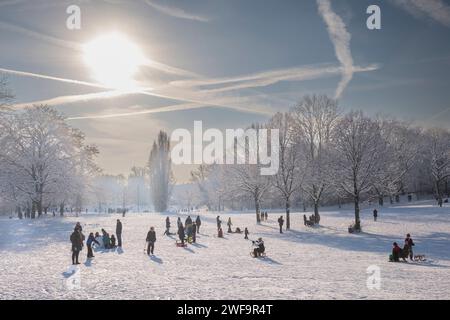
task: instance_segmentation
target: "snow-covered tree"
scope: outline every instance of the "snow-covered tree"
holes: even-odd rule
[[[290,213],[292,196],[293,196],[295,192],[298,192],[302,184],[305,169],[301,167],[304,162],[300,162],[300,149],[296,143],[296,138],[294,128],[293,129],[294,123],[291,113],[278,113],[273,116],[268,125],[271,128],[279,130],[279,169],[277,174],[273,176],[271,180],[273,185],[283,198],[285,203],[286,215],[286,229],[290,230]]]
[[[152,202],[156,211],[163,212],[167,210],[170,196],[172,179],[172,175],[170,153],[170,141],[166,132],[161,131],[158,135],[157,141],[155,141],[152,147],[148,163],[150,184],[150,189]]]
[[[0,116],[0,126],[3,133],[0,143],[1,147],[0,158],[2,165],[2,181],[8,180],[11,199],[15,199],[18,206],[22,206],[25,200],[28,211],[33,219],[36,213],[40,216],[47,211],[47,207],[57,205],[56,201],[68,195],[73,199],[80,198],[84,191],[85,179],[97,170],[94,159],[98,151],[95,147],[85,145],[84,136],[81,132],[67,125],[63,117],[52,108],[42,105],[27,108],[24,112],[15,112]]]
[[[383,159],[385,152],[386,144],[382,138],[380,125],[378,121],[374,121],[366,116],[361,112],[351,112],[339,120],[332,136],[333,154],[334,179],[337,186],[343,193],[353,198],[354,203],[355,217],[355,230],[361,230],[360,215],[360,206],[361,196],[365,193],[370,191],[375,180],[383,168]]]
[[[443,184],[450,176],[450,132],[443,129],[434,128],[427,131],[425,138],[425,148],[427,156],[427,162],[434,186],[435,195],[440,206],[442,206],[443,200]]]
[[[326,189],[330,184],[330,180],[331,176],[329,168],[330,156],[330,139],[338,119],[338,111],[337,102],[325,96],[306,96],[293,110],[294,127],[297,137],[297,142],[302,157],[299,161],[298,167],[305,167],[304,180],[302,184],[303,191],[310,199],[314,207],[314,214],[316,223],[320,221],[319,210],[320,201]]]

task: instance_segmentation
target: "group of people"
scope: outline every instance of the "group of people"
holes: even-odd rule
[[[415,246],[413,239],[412,239],[410,234],[408,233],[404,241],[404,245],[401,249],[397,242],[394,242],[393,245],[392,253],[388,259],[392,262],[399,262],[401,258],[406,263],[408,256],[411,261],[413,261],[414,256],[412,247]]]
[[[122,247],[122,225],[121,221],[117,218],[116,229],[117,240],[113,233],[111,236],[105,229],[101,229],[102,235],[98,232],[94,233],[92,232],[90,233],[86,242],[87,251],[87,258],[90,259],[95,257],[93,253],[93,247],[95,246],[106,249],[110,249],[118,247]],[[82,231],[82,227],[80,223],[81,222],[77,222],[73,232],[70,237],[70,239],[72,246],[72,264],[75,265],[79,264],[79,255],[82,250],[84,246],[85,237]]]
[[[267,221],[268,219],[268,212],[266,211],[261,211],[260,214],[260,220],[263,221]]]
[[[185,221],[184,226],[179,216],[177,222],[177,229],[178,227],[177,233],[182,246],[184,246],[185,242],[194,243],[196,242],[196,237],[200,230],[201,222],[200,216],[197,216],[194,222],[189,215]],[[168,216],[166,219],[166,230],[164,234],[170,235],[170,220]]]

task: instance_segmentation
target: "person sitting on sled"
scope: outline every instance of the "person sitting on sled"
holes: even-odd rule
[[[261,254],[265,252],[265,250],[264,241],[261,239],[263,238],[258,238],[258,240],[256,241],[252,241],[254,248],[254,255],[253,255],[255,258],[261,256]]]
[[[394,242],[393,245],[392,253],[390,257],[390,261],[393,262],[399,262],[400,257],[402,253],[402,249],[398,246],[397,242]]]

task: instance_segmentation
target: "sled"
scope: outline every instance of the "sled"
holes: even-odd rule
[[[413,260],[416,262],[420,262],[427,261],[425,257],[425,255],[414,255]]]
[[[176,246],[179,247],[187,247],[187,243],[185,241],[184,245],[181,241],[177,240],[176,241]]]
[[[266,258],[267,256],[265,252],[261,253],[260,254],[257,258]],[[250,255],[252,258],[255,258],[253,250],[252,252],[251,250]]]

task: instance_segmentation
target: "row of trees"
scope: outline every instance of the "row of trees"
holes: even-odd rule
[[[277,113],[265,125],[254,125],[253,128],[268,128],[279,129],[279,170],[275,176],[260,176],[259,165],[203,165],[192,172],[192,180],[197,186],[197,205],[207,205],[210,209],[222,209],[225,203],[232,208],[235,203],[245,203],[252,198],[258,223],[259,213],[263,200],[275,194],[283,200],[286,211],[287,228],[290,228],[290,209],[293,201],[300,199],[304,203],[310,203],[314,210],[314,219],[317,224],[320,220],[319,209],[321,203],[340,203],[345,200],[354,202],[355,218],[354,227],[360,230],[360,202],[366,199],[377,199],[382,206],[384,197],[396,198],[401,194],[412,192],[433,193],[441,206],[444,192],[448,192],[447,181],[450,176],[450,131],[439,128],[422,129],[398,120],[381,117],[372,118],[360,111],[344,113],[339,109],[336,101],[325,96],[307,96],[295,107],[287,113]]]

